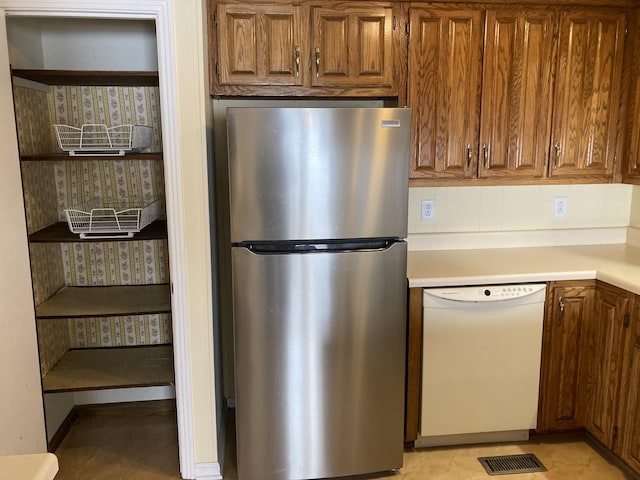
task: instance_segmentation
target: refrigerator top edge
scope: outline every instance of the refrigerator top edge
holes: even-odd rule
[[[407,234],[407,215],[411,111],[405,108],[296,108],[232,107],[227,110],[227,120],[231,229],[231,242],[363,238],[405,238]]]

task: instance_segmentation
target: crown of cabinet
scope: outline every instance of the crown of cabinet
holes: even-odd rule
[[[389,3],[371,2],[329,2],[313,4],[247,4],[221,3],[211,6],[210,25],[211,92],[215,95],[311,95],[392,96],[397,94],[397,83],[394,78],[394,57],[392,32],[394,27],[393,5]]]

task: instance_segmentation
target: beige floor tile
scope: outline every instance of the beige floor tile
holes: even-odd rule
[[[55,480],[176,480],[180,478],[179,471],[176,421],[174,409],[141,407],[118,409],[94,409],[80,416],[56,453],[60,463],[60,472]],[[531,441],[517,444],[480,445],[409,450],[404,453],[404,466],[399,472],[361,477],[357,480],[488,480],[492,478],[506,480],[624,480],[640,478],[627,475],[601,455],[583,436],[577,435],[535,436]],[[483,456],[519,454],[533,452],[547,468],[549,472],[490,477],[476,458]],[[235,465],[235,444],[233,420],[227,423],[226,460],[223,467],[223,480],[237,480]]]

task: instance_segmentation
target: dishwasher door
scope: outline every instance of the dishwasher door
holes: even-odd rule
[[[427,446],[527,439],[529,430],[536,427],[544,303],[546,286],[541,284],[425,289],[423,298],[424,318],[421,427],[418,446]]]

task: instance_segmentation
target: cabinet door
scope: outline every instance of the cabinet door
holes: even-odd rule
[[[482,26],[483,12],[477,9],[461,10],[453,8],[434,8],[411,8],[410,15],[408,86],[408,105],[412,110],[412,144],[414,148],[411,165],[411,178],[468,178],[476,176],[477,156],[476,148],[479,142],[480,97],[482,50]]]
[[[629,341],[624,363],[625,373],[623,404],[619,422],[622,427],[623,435],[621,458],[636,471],[640,473],[640,298],[636,295],[634,304]]]
[[[550,138],[551,88],[551,67],[553,63],[555,14],[549,11],[523,10],[501,10],[486,12],[484,67],[482,89],[482,107],[480,136],[478,176],[482,178],[507,176],[530,177],[542,177]]]
[[[391,87],[393,83],[393,68],[392,37],[393,19],[391,6],[372,6],[357,2],[323,6],[312,6],[312,21],[311,44],[314,67],[312,68],[311,86],[364,86]]]
[[[538,431],[574,430],[582,426],[582,391],[580,390],[582,370],[581,365],[581,347],[583,326],[593,307],[594,286],[593,282],[558,282],[553,284],[547,299],[543,338],[541,383],[538,425]]]
[[[571,176],[583,177],[588,176],[609,179],[612,175],[618,137],[618,125],[620,105],[624,34],[625,30],[625,14],[612,11],[593,11],[571,10],[562,13],[560,25],[559,56],[556,87],[554,123],[552,138],[550,175],[554,177]]]
[[[219,4],[217,11],[218,33],[218,67],[219,83],[223,85],[302,85],[301,61],[302,50],[300,26],[301,22],[301,7],[289,5],[261,5]]]
[[[631,112],[630,113],[630,123],[632,127],[629,131],[629,136],[627,150],[625,157],[625,167],[623,173],[624,177],[622,181],[636,184],[640,184],[640,75],[636,72],[640,71],[640,68],[635,67],[634,74],[634,88],[633,103],[630,103]],[[635,61],[640,62],[637,55]]]
[[[622,174],[623,174],[623,182],[627,183],[640,184],[640,56],[635,54],[640,46],[640,12],[636,11],[634,15],[630,17],[630,24],[627,31],[632,32],[632,36],[627,46],[627,52],[626,57],[632,56],[632,60],[629,64],[631,76],[630,100],[628,104],[630,110],[628,116],[625,132],[625,151]],[[628,54],[632,51],[632,55]]]
[[[630,293],[598,282],[595,297],[595,304],[594,313],[590,319],[587,349],[591,354],[587,383],[587,399],[586,428],[602,443],[611,449],[614,441],[614,430],[617,411],[618,394],[621,384],[621,367],[623,358],[624,336],[625,330],[624,326],[625,318],[629,311]]]

